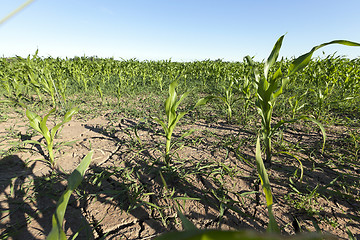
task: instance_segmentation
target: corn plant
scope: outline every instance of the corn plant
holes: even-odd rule
[[[53,71],[55,75],[55,84],[56,88],[60,95],[63,100],[64,103],[66,103],[66,93],[68,80],[69,80],[66,67],[66,63],[63,61],[59,60],[60,61],[57,61],[55,67],[54,65]]]
[[[300,101],[306,96],[308,91],[304,91],[306,92],[300,95],[300,96],[297,94],[293,96],[291,96],[288,100],[289,104],[291,108],[292,115],[292,119],[294,119],[296,115],[297,112],[304,108],[307,103],[304,103],[300,105]]]
[[[49,66],[47,62],[48,67],[47,65],[45,68],[39,69],[40,78],[39,78],[41,86],[41,89],[50,95],[54,108],[56,105],[55,94],[56,96],[56,88],[54,80],[52,74],[51,69],[48,68]]]
[[[181,118],[195,108],[202,105],[206,104],[211,97],[202,98],[198,100],[194,107],[189,110],[183,111],[179,111],[177,110],[181,102],[187,97],[190,92],[185,92],[178,100],[177,97],[176,87],[178,86],[178,78],[169,85],[169,96],[165,102],[165,110],[167,119],[168,120],[164,121],[156,117],[152,118],[161,125],[165,133],[166,140],[165,155],[165,163],[168,168],[170,165],[171,159],[171,155],[170,151],[172,147],[171,142],[173,132],[177,124]]]
[[[162,91],[163,89],[163,78],[164,78],[162,74],[163,73],[157,72],[155,74],[155,78],[159,85],[160,90]]]
[[[11,102],[12,102],[22,105],[20,106],[24,106],[24,104],[22,103],[24,99],[24,85],[23,85],[18,72],[15,72],[13,76],[8,79],[4,79],[2,83],[3,88],[6,90],[6,94],[4,96]]]
[[[260,140],[259,136],[257,139],[256,148],[256,158],[257,172],[258,172],[262,187],[265,194],[268,211],[269,218],[269,222],[268,226],[267,231],[272,232],[280,232],[280,231],[275,218],[272,211],[273,199],[271,190],[270,183],[264,163],[261,156]]]
[[[49,113],[44,116],[44,118],[42,118],[38,115],[28,110],[26,110],[26,115],[30,122],[30,126],[44,137],[46,141],[46,144],[42,144],[41,142],[37,141],[29,140],[24,142],[29,143],[38,144],[44,147],[48,150],[48,159],[51,166],[53,167],[55,166],[54,153],[54,142],[55,136],[60,127],[71,120],[72,116],[78,112],[78,108],[73,108],[65,114],[65,115],[62,121],[56,125],[49,131],[48,127],[46,125],[47,120],[51,113],[52,114],[56,109],[55,108],[51,109]]]
[[[155,240],[165,240],[169,239],[178,240],[202,240],[206,239],[217,240],[221,240],[225,239],[232,240],[252,240],[285,239],[280,233],[280,231],[272,211],[272,206],[273,202],[270,184],[263,161],[261,157],[260,138],[258,138],[256,146],[256,160],[259,176],[266,196],[269,218],[268,228],[266,233],[260,233],[253,230],[232,231],[228,231],[213,229],[200,230],[193,223],[186,218],[176,205],[174,206],[181,221],[183,229],[181,232],[167,232],[155,238]],[[314,240],[331,239],[336,239],[331,236],[318,233],[312,233],[308,233],[286,237],[286,239],[292,239],[305,240],[310,239]],[[350,237],[353,234],[348,232]],[[179,205],[177,201],[175,202]]]
[[[250,105],[253,95],[253,83],[249,80],[251,71],[246,71],[245,73],[244,71],[243,81],[241,85],[240,86],[240,81],[237,81],[238,89],[240,89],[242,94],[243,94],[243,98],[245,102],[244,105],[244,117],[243,122],[245,123],[247,122],[249,105]]]
[[[82,69],[84,65],[83,60],[80,58],[76,65],[75,63],[73,70],[72,68],[72,74],[74,78],[80,86],[82,85],[84,89],[85,92],[89,91],[88,90],[88,79],[86,76],[87,66],[86,69]]]
[[[91,151],[86,155],[80,163],[78,167],[72,172],[68,179],[68,184],[67,188],[58,201],[57,206],[55,212],[52,217],[52,228],[49,234],[46,239],[49,240],[67,240],[66,235],[63,229],[63,222],[66,209],[71,195],[74,190],[79,186],[90,163],[92,159],[93,152]]]
[[[36,51],[32,58],[30,58],[30,54],[27,58],[25,64],[25,74],[27,75],[29,84],[35,91],[37,94],[37,95],[41,102],[42,100],[41,92],[42,88],[39,80],[39,78],[40,77],[37,71],[37,65],[36,61],[38,53],[38,50],[36,50]]]
[[[99,94],[101,100],[101,104],[105,103],[104,102],[104,97],[101,86],[100,85],[99,83],[96,88]]]
[[[273,49],[264,65],[264,71],[262,76],[249,55],[245,57],[248,64],[252,67],[252,71],[254,75],[256,88],[256,100],[255,104],[260,115],[262,127],[261,129],[263,142],[264,142],[266,155],[265,164],[269,166],[271,165],[272,152],[271,141],[273,133],[283,124],[287,121],[282,121],[276,124],[276,127],[272,128],[271,123],[273,110],[277,99],[282,92],[289,80],[289,77],[306,67],[309,63],[314,52],[320,48],[332,44],[339,44],[351,46],[360,46],[360,44],[344,40],[336,40],[313,47],[309,52],[295,59],[288,68],[288,72],[286,77],[283,76],[282,70],[282,64],[272,75],[268,74],[271,68],[277,60],[284,36],[283,34],[277,41]],[[319,125],[320,123],[310,118],[305,118],[314,122]],[[324,132],[322,126],[320,126],[321,130]],[[304,117],[300,118],[304,120]]]
[[[227,120],[230,123],[232,116],[232,112],[233,106],[236,102],[240,100],[242,98],[235,98],[233,92],[234,84],[234,80],[231,80],[229,86],[227,87],[223,87],[223,89],[224,91],[222,96],[212,96],[212,98],[215,98],[221,100],[224,104],[226,106]]]
[[[221,240],[225,239],[234,240],[256,240],[279,239],[285,238],[280,234],[280,230],[275,218],[272,210],[273,200],[270,183],[264,163],[261,156],[260,138],[258,136],[256,146],[256,160],[257,170],[265,195],[269,218],[269,221],[267,229],[267,233],[260,233],[252,230],[232,231],[228,231],[212,229],[203,230],[199,229],[190,221],[186,218],[176,205],[174,206],[181,221],[183,229],[181,232],[171,232],[165,233],[155,238],[155,240],[165,240],[169,239],[180,240],[200,240],[204,239]],[[318,233],[313,233],[309,232],[309,233],[287,237],[287,239],[311,239],[315,240],[328,239],[336,239],[331,236]],[[351,237],[352,233],[348,231],[348,235]],[[161,179],[165,182],[162,176],[160,172]],[[165,183],[164,184],[165,188],[167,188]]]

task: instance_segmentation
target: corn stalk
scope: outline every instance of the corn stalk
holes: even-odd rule
[[[284,36],[283,34],[277,41],[264,66],[264,71],[262,76],[249,55],[245,57],[247,62],[252,68],[255,80],[256,90],[256,100],[255,104],[257,108],[258,112],[261,117],[261,122],[262,126],[261,129],[262,137],[265,147],[265,155],[266,153],[265,165],[271,166],[272,151],[271,142],[272,135],[276,129],[277,131],[279,124],[283,124],[287,121],[279,122],[276,128],[271,128],[272,115],[276,100],[282,92],[289,80],[289,77],[306,67],[309,63],[314,52],[320,48],[332,44],[339,44],[351,46],[360,46],[360,44],[344,40],[336,40],[313,47],[308,53],[302,55],[294,60],[287,70],[288,70],[286,78],[281,71],[282,65],[271,75],[269,74],[272,66],[276,63],[282,43]],[[308,117],[308,119],[319,125],[323,132],[324,140],[325,142],[325,138],[323,128],[320,123]],[[303,120],[305,117],[301,117]]]

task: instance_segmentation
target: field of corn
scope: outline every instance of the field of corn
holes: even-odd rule
[[[297,236],[301,233],[314,232],[333,235],[337,239],[355,239],[360,237],[360,165],[359,161],[360,139],[360,59],[351,60],[333,55],[312,59],[305,63],[297,59],[277,59],[282,41],[280,37],[266,62],[254,62],[250,56],[238,62],[213,61],[209,60],[190,62],[119,60],[83,56],[70,59],[40,58],[35,54],[26,58],[0,58],[0,239],[79,239],[152,239],[156,237],[168,239],[188,239],[181,235],[160,235],[185,229],[210,235],[207,239],[255,239],[251,232],[279,232],[284,236]],[[199,231],[207,229],[232,230],[207,232]],[[241,237],[235,236],[233,231],[243,231]],[[259,239],[267,235],[255,235]]]

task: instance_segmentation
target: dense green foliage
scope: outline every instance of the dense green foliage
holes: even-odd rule
[[[29,119],[31,127],[43,135],[47,144],[43,146],[48,149],[50,163],[54,169],[56,158],[53,153],[53,140],[59,128],[70,120],[72,115],[76,113],[79,105],[80,118],[98,107],[118,111],[131,111],[131,117],[156,120],[162,127],[166,138],[166,143],[163,160],[171,174],[175,174],[177,168],[169,168],[174,144],[171,140],[176,125],[179,121],[198,120],[202,118],[209,122],[220,120],[226,121],[230,124],[238,124],[248,129],[255,130],[254,135],[262,135],[266,156],[266,163],[271,157],[271,140],[275,131],[287,123],[292,123],[298,120],[311,120],[324,130],[321,124],[335,124],[345,121],[347,126],[359,126],[358,117],[360,113],[360,59],[349,59],[332,55],[312,60],[297,69],[293,59],[286,59],[276,62],[281,43],[271,54],[267,62],[254,62],[251,57],[246,57],[244,62],[227,62],[220,60],[212,61],[208,60],[192,62],[150,61],[102,59],[94,57],[78,57],[71,59],[40,58],[37,54],[24,58],[0,58],[0,102],[18,105],[26,108],[26,115]],[[269,230],[278,231],[278,226],[272,212],[272,197],[270,183],[261,156],[260,140],[256,147],[256,157],[259,176],[265,193],[269,216]],[[45,123],[49,115],[54,112],[56,107],[64,116],[64,120],[49,131]],[[129,99],[140,99],[150,106],[144,111],[137,111],[140,105],[129,109],[124,105],[132,103]],[[35,113],[45,108],[54,108],[43,119]],[[62,216],[59,221],[54,217],[53,221],[62,237]],[[203,113],[209,109],[199,108],[209,101],[214,114]],[[97,106],[87,106],[87,99],[98,102]],[[220,208],[220,216],[224,213],[225,203]],[[358,137],[355,133],[353,136],[356,147]],[[135,129],[135,134],[141,146],[142,143]],[[236,140],[232,140],[227,146],[235,145]],[[191,129],[180,137],[190,135]],[[179,99],[176,92],[184,93]],[[285,80],[282,72],[288,73]],[[68,197],[75,188],[67,192]],[[36,143],[29,139],[27,143]],[[301,161],[295,157],[300,163],[303,172]],[[249,144],[255,146],[255,141]],[[276,118],[275,124],[271,123]],[[289,151],[285,153],[291,155]]]
[[[88,95],[98,96],[99,102],[104,103],[104,98],[115,97],[120,101],[123,96],[134,95],[144,92],[151,92],[159,95],[165,95],[169,84],[179,77],[179,84],[182,90],[192,90],[196,96],[207,94],[225,96],[230,91],[229,85],[234,99],[241,99],[235,103],[241,112],[248,100],[255,96],[255,87],[249,76],[249,66],[243,62],[225,62],[220,60],[214,61],[209,60],[192,62],[150,61],[139,61],[135,59],[118,61],[113,59],[101,59],[93,57],[80,57],[69,59],[40,58],[36,54],[25,59],[20,57],[0,59],[0,92],[3,96],[2,101],[14,101],[28,105],[50,99],[53,107],[58,105],[65,106],[75,100],[73,96],[74,93],[84,93]],[[360,68],[359,59],[350,60],[342,57],[327,56],[326,58],[312,60],[304,70],[292,75],[278,105],[273,114],[277,115],[292,112],[293,116],[297,114],[310,114],[317,119],[328,118],[337,114],[356,114],[359,110],[360,76]],[[280,68],[287,69],[292,61],[287,59],[273,65],[274,70]],[[224,109],[230,118],[229,105],[225,105]],[[264,63],[255,63],[261,72]],[[255,106],[251,106],[246,112],[251,111]]]

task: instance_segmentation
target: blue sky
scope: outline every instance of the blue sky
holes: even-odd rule
[[[35,0],[31,5],[0,26],[0,56],[13,56],[17,55],[25,57],[39,49],[39,55],[45,57],[59,57],[90,56],[122,58],[126,59],[135,58],[142,60],[172,59],[174,61],[189,61],[211,59],[222,59],[228,61],[241,61],[245,55],[255,56],[256,60],[266,59],[278,38],[286,33],[280,55],[288,58],[300,55],[310,50],[313,46],[336,39],[343,39],[360,42],[360,0],[303,0],[299,1],[285,0],[130,0]],[[318,55],[337,53],[352,58],[360,56],[360,47],[338,46],[326,47],[318,51]],[[0,0],[0,20],[21,4],[26,0]]]

